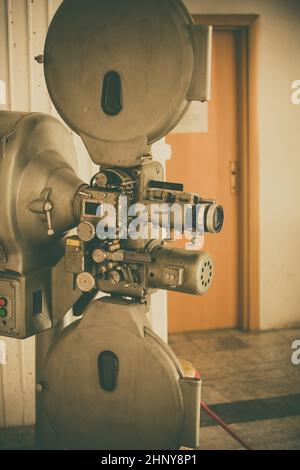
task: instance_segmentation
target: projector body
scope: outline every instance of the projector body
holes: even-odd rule
[[[0,334],[20,339],[37,334],[37,442],[41,449],[173,449],[182,446],[197,447],[199,437],[201,380],[195,371],[188,373],[169,347],[152,331],[148,316],[152,293],[159,289],[198,295],[206,293],[212,283],[214,266],[210,255],[197,249],[197,243],[203,240],[204,232],[219,233],[223,223],[223,208],[213,200],[185,192],[182,184],[165,181],[163,167],[152,159],[151,144],[167,134],[179,121],[193,100],[205,101],[209,99],[211,36],[210,26],[195,26],[180,0],[64,0],[49,26],[43,59],[46,81],[51,98],[63,120],[81,137],[93,161],[100,167],[90,182],[84,182],[76,174],[76,156],[70,133],[64,125],[55,118],[38,113],[0,112],[0,216]],[[188,249],[172,248],[172,239],[189,234]]]

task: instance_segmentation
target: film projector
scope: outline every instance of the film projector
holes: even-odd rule
[[[38,448],[47,449],[175,449],[181,446],[194,447],[198,445],[201,381],[197,375],[185,372],[182,364],[165,342],[153,332],[149,319],[151,296],[158,288],[196,295],[204,294],[210,287],[213,275],[213,262],[210,255],[200,250],[172,248],[171,242],[165,240],[163,217],[158,216],[154,225],[151,215],[153,206],[162,204],[166,209],[175,204],[183,210],[184,216],[180,224],[170,214],[168,240],[177,232],[189,230],[196,238],[198,225],[206,232],[217,233],[222,229],[223,209],[216,202],[185,191],[181,184],[165,182],[162,165],[152,159],[151,145],[172,130],[185,113],[191,101],[209,100],[211,39],[211,27],[195,25],[180,0],[63,0],[50,25],[42,58],[48,91],[57,111],[65,123],[80,136],[92,160],[100,168],[90,182],[83,182],[75,173],[76,157],[70,132],[59,120],[41,113],[0,112],[0,216],[0,335],[21,339],[37,334],[37,380],[36,404]],[[143,236],[135,236],[133,215],[123,218],[125,201],[129,206],[143,207]],[[160,237],[152,237],[150,227],[162,228]],[[117,222],[107,215],[109,207],[116,210]],[[72,321],[66,324],[66,314],[72,310]]]

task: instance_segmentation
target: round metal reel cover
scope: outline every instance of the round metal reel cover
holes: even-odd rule
[[[101,314],[101,305],[95,302],[91,313],[98,314],[94,320],[84,318],[81,325],[77,322],[68,327],[58,339],[50,351],[46,364],[43,382],[45,383],[44,401],[50,422],[61,443],[62,448],[75,449],[167,449],[178,448],[183,424],[183,402],[176,368],[170,359],[170,351],[167,352],[153,332],[149,330],[141,337],[135,322],[131,321],[132,315],[131,306],[116,312],[117,306],[104,306]],[[118,370],[115,385],[111,391],[102,388],[99,378],[99,358],[102,353],[112,354],[116,358]]]
[[[44,69],[48,91],[57,110],[66,123],[83,138],[93,160],[97,163],[103,163],[103,153],[111,155],[108,163],[119,164],[126,166],[126,162],[111,160],[120,158],[117,153],[146,151],[147,146],[168,133],[179,121],[188,105],[187,96],[191,83],[193,71],[193,45],[188,26],[192,24],[191,18],[180,0],[64,0],[53,19],[46,37]]]

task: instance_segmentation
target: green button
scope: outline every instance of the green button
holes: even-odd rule
[[[2,318],[7,316],[7,312],[6,309],[2,308],[0,308],[0,317],[2,317]]]

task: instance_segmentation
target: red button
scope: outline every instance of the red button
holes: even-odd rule
[[[3,307],[7,305],[7,299],[3,297],[1,297],[0,300],[0,307]]]

